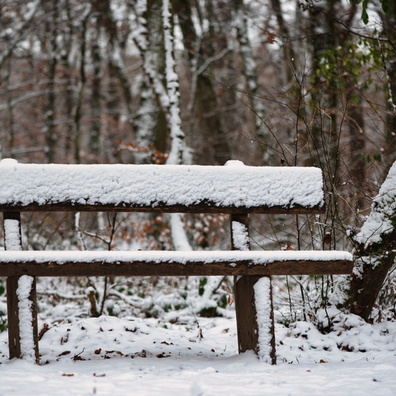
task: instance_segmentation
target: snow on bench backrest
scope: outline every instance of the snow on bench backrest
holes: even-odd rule
[[[321,170],[313,167],[258,167],[246,166],[238,161],[230,161],[224,166],[172,165],[74,165],[52,164],[21,164],[11,158],[0,161],[0,211],[13,210],[115,210],[153,211],[170,212],[230,212],[281,213],[291,212],[300,213],[321,213],[324,208],[323,183]]]

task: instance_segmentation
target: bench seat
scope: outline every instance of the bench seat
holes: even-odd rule
[[[5,251],[0,254],[0,276],[18,276],[27,274],[33,276],[162,276],[257,275],[301,275],[346,274],[351,273],[353,264],[351,254],[343,251],[288,251],[135,251]]]

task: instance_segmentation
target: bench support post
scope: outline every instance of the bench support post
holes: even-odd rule
[[[6,282],[7,284],[6,288],[7,294],[7,312],[8,332],[9,354],[9,359],[17,358],[21,358],[20,339],[19,323],[18,304],[17,292],[19,276],[11,276],[13,277],[8,277]]]
[[[250,276],[237,276],[234,280],[234,286],[238,340],[238,346],[239,354],[248,350],[253,350],[261,360],[276,365],[275,336],[272,297],[272,289],[270,276]],[[231,238],[233,250],[250,250],[250,245],[247,214],[236,214],[231,216]]]
[[[37,314],[36,297],[36,278],[24,276],[29,282],[21,282],[21,276],[12,276],[7,278],[7,315],[8,323],[9,355],[10,359],[15,358],[30,358],[34,360],[39,363],[38,337]],[[22,250],[20,222],[20,212],[4,212],[4,219],[5,250]],[[21,325],[24,327],[22,332]],[[22,313],[23,317],[19,317]]]

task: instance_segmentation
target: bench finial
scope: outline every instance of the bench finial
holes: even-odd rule
[[[242,161],[238,160],[228,160],[225,164],[224,166],[228,166],[237,167],[245,166],[245,165]]]
[[[18,161],[16,159],[10,158],[5,158],[0,161],[0,166],[13,166],[18,164]]]

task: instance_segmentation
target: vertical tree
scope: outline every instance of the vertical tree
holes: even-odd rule
[[[57,131],[56,124],[56,107],[57,103],[56,86],[56,75],[58,63],[58,58],[59,54],[58,43],[59,9],[58,10],[59,3],[48,0],[42,0],[42,7],[44,14],[48,16],[46,20],[44,34],[47,59],[47,76],[48,80],[47,87],[47,104],[45,114],[45,120],[44,133],[46,144],[46,156],[47,162],[54,162],[56,154]]]
[[[161,2],[148,0],[141,0],[135,6],[135,10],[137,18],[138,28],[133,37],[137,47],[143,60],[143,67],[144,75],[142,85],[141,108],[139,112],[136,133],[138,145],[146,147],[154,146],[158,150],[162,152],[166,152],[167,145],[168,127],[166,116],[166,111],[169,105],[168,96],[166,92],[164,77],[165,75],[165,62],[164,35],[162,15],[162,6]]]
[[[263,99],[260,94],[258,77],[256,64],[252,47],[249,36],[249,23],[246,5],[243,0],[234,0],[236,28],[237,34],[237,40],[239,44],[239,50],[241,58],[243,74],[245,77],[245,90],[248,100],[248,107],[254,115],[254,122],[255,130],[253,135],[258,138],[261,143],[263,159],[268,163],[269,158],[268,155],[267,145],[269,138],[269,132],[266,123],[266,118]]]
[[[91,54],[93,70],[91,95],[92,113],[92,120],[89,137],[89,150],[99,161],[101,157],[101,137],[102,139],[101,122],[102,106],[101,102],[102,92],[102,57],[100,45],[101,37],[102,37],[101,32],[102,20],[99,13],[94,20],[95,23],[92,29],[91,38]]]
[[[394,146],[396,142],[396,5],[394,1],[389,1],[385,12],[380,12],[380,15],[382,23],[382,36],[387,40],[383,43],[379,42],[383,68],[385,72],[385,94],[387,110],[385,128],[386,144],[387,142],[386,154],[389,158],[389,164],[396,159],[396,155],[394,150]]]
[[[206,163],[223,164],[231,157],[231,150],[229,141],[221,115],[218,95],[215,88],[215,63],[223,58],[230,50],[227,43],[227,36],[221,29],[222,25],[221,20],[227,13],[227,5],[222,1],[217,4],[206,1],[201,4],[188,1],[173,0],[172,4],[178,18],[183,37],[183,44],[187,53],[189,66],[190,82],[189,92],[190,97],[186,112],[192,115],[188,126],[188,134],[194,136],[195,161],[199,163]],[[199,25],[199,33],[195,27]]]

